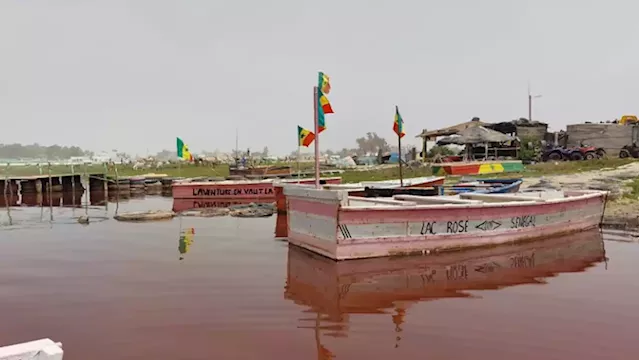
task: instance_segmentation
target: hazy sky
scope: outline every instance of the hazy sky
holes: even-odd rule
[[[638,0],[462,0],[458,1],[254,0],[0,0],[0,143],[28,143],[77,145],[95,151],[117,149],[140,154],[175,148],[175,136],[181,136],[193,151],[218,149],[229,152],[235,145],[235,128],[239,130],[240,147],[260,150],[267,145],[272,153],[288,153],[296,148],[296,125],[313,128],[312,91],[319,69],[331,76],[333,89],[329,97],[336,113],[327,116],[327,130],[321,134],[320,146],[336,149],[355,146],[354,139],[371,130],[395,143],[392,127],[394,107],[397,103],[405,120],[408,142],[418,143],[414,136],[424,128],[432,129],[452,125],[476,116],[486,121],[504,121],[527,116],[527,83],[530,79],[533,92],[544,95],[534,102],[533,118],[550,123],[551,129],[560,129],[569,123],[614,119],[624,114],[638,114]]]

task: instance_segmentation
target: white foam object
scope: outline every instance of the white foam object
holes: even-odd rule
[[[63,360],[63,353],[62,344],[58,342],[57,343],[48,338],[28,342],[5,346],[0,347],[0,360]]]

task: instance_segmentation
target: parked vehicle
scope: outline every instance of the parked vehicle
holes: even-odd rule
[[[618,123],[622,125],[629,125],[638,124],[639,122],[638,117],[637,117],[634,115],[623,115],[619,121]]]
[[[599,159],[606,156],[606,152],[603,148],[581,144],[581,146],[569,148],[549,146],[541,153],[541,161],[556,161],[569,160],[573,161]]]
[[[599,147],[591,146],[581,142],[579,147],[575,147],[583,154],[585,160],[589,160],[603,158],[606,156],[606,152],[603,148]]]
[[[628,157],[638,158],[639,156],[639,151],[638,144],[634,142],[633,144],[627,145],[622,148],[619,153],[619,157],[622,158],[630,158]]]
[[[570,148],[549,146],[545,149],[544,149],[541,155],[541,159],[543,162],[550,161],[555,161],[570,160],[577,161],[582,160],[585,158],[583,153],[579,149],[575,148]]]

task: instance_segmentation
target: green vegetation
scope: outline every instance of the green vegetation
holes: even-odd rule
[[[624,198],[638,201],[640,196],[639,189],[639,180],[640,179],[636,178],[626,184],[627,190],[625,191]]]
[[[480,177],[531,177],[578,173],[587,171],[618,167],[639,160],[633,159],[619,159],[615,158],[584,161],[567,162],[569,161],[555,163],[551,162],[528,165],[523,173],[504,173],[483,175]],[[176,164],[164,166],[160,169],[139,169],[135,170],[130,166],[118,166],[118,176],[131,176],[152,173],[164,174],[175,177],[199,177],[203,176],[216,177],[225,177],[229,175],[229,165],[198,166],[184,164],[180,167]],[[378,168],[370,170],[346,170],[341,175],[345,183],[394,179],[399,178],[399,171],[396,165],[388,167]],[[9,176],[23,176],[43,174],[48,174],[48,169],[46,165],[40,168],[33,166],[15,166],[7,168],[0,166],[0,177],[4,177],[7,172]],[[405,178],[427,176],[433,175],[429,166],[416,168],[408,167],[403,168],[403,174]],[[105,165],[86,166],[86,172],[90,174],[106,173],[111,176],[116,175],[112,168],[107,171]],[[51,166],[51,174],[72,174],[71,166]],[[300,163],[301,172],[310,172],[313,168],[313,163]],[[81,174],[85,172],[85,165],[74,166],[74,173]],[[635,195],[637,199],[637,181],[635,181]],[[293,167],[295,173],[297,169],[295,163]],[[281,166],[287,164],[276,164]]]
[[[539,163],[527,166],[524,175],[527,176],[542,176],[566,174],[571,174],[608,168],[614,168],[634,162],[639,161],[635,159],[629,159],[609,158],[607,159],[600,159],[584,161],[568,161]]]
[[[398,167],[390,167],[388,168],[379,169],[368,171],[346,171],[341,174],[344,183],[353,183],[365,181],[373,181],[397,179],[399,178],[399,171]],[[431,168],[429,167],[422,167],[413,169],[408,167],[403,169],[403,178],[430,176],[432,175]]]
[[[46,146],[42,146],[38,144],[27,145],[17,144],[0,144],[0,159],[14,159],[14,160],[23,158],[36,159],[67,159],[71,157],[86,156],[92,155],[92,152],[84,150],[76,146],[69,146],[71,147],[56,145]]]

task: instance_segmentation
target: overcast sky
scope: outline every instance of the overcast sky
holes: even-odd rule
[[[235,145],[235,131],[238,127],[240,147],[260,150],[267,145],[272,153],[288,153],[296,148],[296,125],[313,128],[312,90],[319,69],[331,76],[333,89],[329,97],[336,114],[326,116],[328,129],[320,135],[321,148],[355,147],[355,138],[371,130],[395,143],[392,127],[395,104],[405,120],[408,142],[419,143],[414,137],[424,128],[435,129],[465,121],[475,116],[490,122],[527,117],[527,81],[542,98],[535,99],[532,118],[544,121],[557,131],[570,123],[607,120],[638,112],[638,0],[482,0],[439,1],[399,0],[268,0],[0,0],[0,143],[28,143],[76,145],[95,151],[117,149],[140,154],[175,148],[175,137],[180,135],[193,151],[218,149],[229,152]]]

